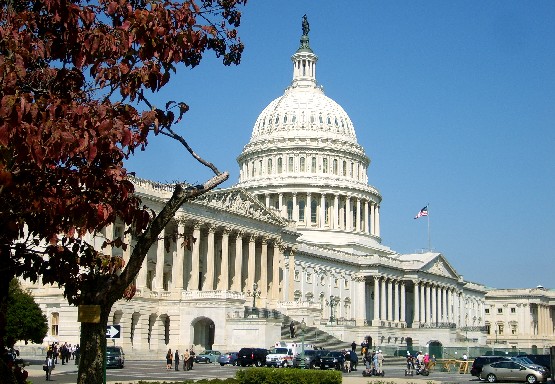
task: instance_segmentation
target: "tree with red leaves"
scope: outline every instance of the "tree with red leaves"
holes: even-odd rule
[[[106,325],[112,305],[127,293],[134,292],[131,285],[149,248],[156,240],[164,227],[183,203],[212,189],[227,179],[228,175],[200,157],[175,130],[188,108],[184,102],[170,102],[163,106],[154,105],[148,97],[170,83],[171,76],[181,67],[193,67],[199,64],[204,54],[210,50],[227,65],[239,63],[243,48],[236,31],[241,19],[240,8],[247,0],[190,0],[186,2],[147,0],[8,0],[0,4],[0,244],[0,340],[4,340],[5,308],[9,282],[13,276],[22,276],[36,282],[41,275],[43,283],[59,284],[70,304],[101,306],[100,323],[81,323],[81,354],[78,383],[102,383]],[[157,215],[145,208],[136,194],[122,162],[138,150],[144,150],[151,135],[164,135],[180,142],[194,158],[214,172],[214,177],[197,187],[176,182],[172,197]],[[117,217],[134,233],[136,243],[126,266],[120,258],[102,254],[85,241],[85,234],[94,233],[115,222]],[[110,245],[124,247],[123,238],[116,238]]]

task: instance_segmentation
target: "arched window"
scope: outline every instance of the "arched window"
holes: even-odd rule
[[[258,174],[259,176],[262,175],[263,162],[261,158],[259,161],[259,165]]]
[[[283,164],[282,163],[282,159],[281,157],[277,159],[277,172],[278,174],[282,173]]]
[[[270,157],[268,160],[267,171],[267,173],[270,174],[273,172],[272,165],[273,167],[272,160]]]
[[[254,160],[251,165],[251,177],[254,177],[255,175],[255,165]]]
[[[329,159],[325,158],[323,160],[323,173],[327,173],[328,171],[328,160]]]
[[[316,223],[317,221],[317,203],[315,200],[311,200],[311,223]]]
[[[306,204],[304,200],[300,200],[302,201],[299,201],[299,210],[298,214],[299,220],[300,222],[304,222],[305,218],[305,208]]]
[[[342,163],[343,167],[342,165],[342,170],[343,176],[346,176],[347,174],[347,163],[348,162],[344,161]]]
[[[305,166],[305,159],[306,158],[302,157],[300,159],[300,172],[304,172],[306,171]]]
[[[283,121],[284,124],[288,123],[287,122],[287,114],[285,114]]]
[[[333,174],[336,175],[338,174],[338,163],[337,159],[334,159],[333,162]]]
[[[288,172],[292,173],[294,170],[294,159],[293,157],[289,157],[288,162]]]
[[[311,164],[312,162],[311,167],[311,171],[312,173],[316,173],[317,166],[315,165],[317,164],[316,161],[316,157],[312,157]]]
[[[322,115],[319,115],[319,123],[322,124],[323,123],[323,119]]]

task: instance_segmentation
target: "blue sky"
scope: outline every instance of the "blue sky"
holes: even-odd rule
[[[413,220],[414,215],[429,202],[432,249],[442,253],[464,279],[499,288],[546,286],[555,289],[555,80],[555,2],[551,0],[517,1],[410,1],[252,0],[246,5],[239,33],[246,47],[240,67],[225,67],[209,53],[197,69],[183,69],[155,99],[162,106],[166,100],[186,101],[191,107],[179,129],[198,153],[232,175],[224,187],[238,182],[237,157],[248,142],[257,115],[290,84],[292,73],[290,56],[298,49],[302,16],[307,13],[310,24],[310,45],[319,58],[316,77],[328,96],[340,104],[353,120],[358,140],[371,160],[369,182],[382,193],[381,224],[382,242],[399,253],[412,253],[428,247],[427,219]],[[178,145],[163,137],[155,137],[145,153],[139,153],[126,165],[140,177],[166,182],[176,181],[203,182],[212,175],[195,161]]]

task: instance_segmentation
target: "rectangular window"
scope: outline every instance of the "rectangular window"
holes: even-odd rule
[[[511,307],[510,311],[512,312],[510,313],[514,313],[512,314],[516,313],[516,308],[512,307]]]
[[[294,159],[293,157],[289,157],[288,162],[288,172],[292,173],[294,170]]]
[[[311,167],[311,171],[312,173],[316,173],[317,168],[316,157],[312,157],[311,164],[312,162]]]
[[[503,313],[503,309],[502,308],[498,308],[497,311],[498,314],[502,314]]]
[[[511,332],[513,335],[517,334],[517,326],[513,324],[512,326],[511,324]]]
[[[305,172],[306,168],[305,167],[305,159],[306,158],[302,157],[300,159],[300,172]]]
[[[298,214],[299,220],[300,222],[304,222],[305,218],[305,201],[301,200],[299,203],[299,216]]]
[[[328,171],[328,160],[329,159],[325,158],[323,160],[323,173],[327,173]]]
[[[57,313],[52,313],[51,316],[51,336],[58,336],[59,332],[59,314]]]
[[[489,308],[485,308],[485,314],[489,314],[490,313]]]

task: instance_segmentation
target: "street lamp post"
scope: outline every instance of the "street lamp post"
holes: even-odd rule
[[[495,344],[499,343],[498,342],[497,336],[498,334],[497,328],[494,332],[495,332]]]
[[[252,303],[253,313],[256,308],[256,298],[261,296],[261,292],[262,291],[258,290],[258,284],[255,282],[253,285],[253,292],[247,291],[247,295],[253,297],[253,305]]]
[[[334,313],[334,309],[337,303],[337,297],[333,295],[331,295],[329,300],[330,312],[330,316],[329,321],[332,325],[335,320]]]
[[[301,331],[301,360],[299,366],[301,369],[306,368],[305,355],[305,346],[304,342],[305,338],[305,332],[306,324],[303,317],[300,325]]]

